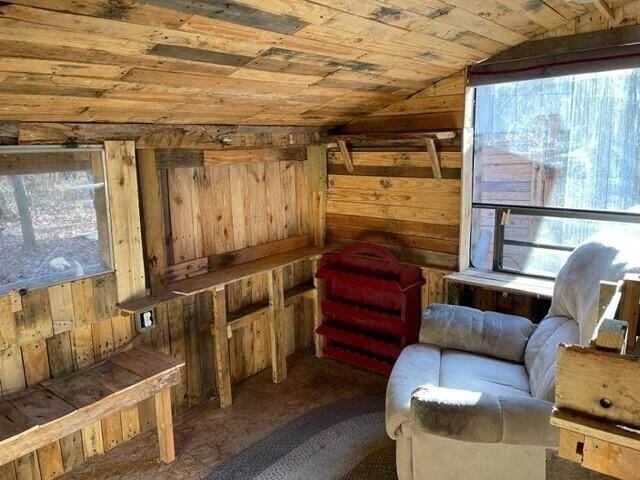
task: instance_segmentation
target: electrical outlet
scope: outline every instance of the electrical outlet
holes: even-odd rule
[[[156,322],[154,312],[151,308],[151,310],[143,311],[136,313],[135,319],[136,329],[139,333],[145,332],[154,329],[156,326]]]

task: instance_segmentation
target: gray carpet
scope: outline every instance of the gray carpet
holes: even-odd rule
[[[394,444],[384,433],[384,399],[380,397],[357,397],[318,408],[296,419],[272,433],[257,443],[243,450],[211,472],[204,480],[396,480]]]

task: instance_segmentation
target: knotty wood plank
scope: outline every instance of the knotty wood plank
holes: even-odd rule
[[[557,372],[556,407],[633,426],[640,426],[640,386],[637,381],[637,361],[614,354],[573,346],[561,346],[558,351]],[[600,401],[604,398],[608,399],[610,406],[605,405]],[[575,375],[576,370],[582,372],[579,378]],[[610,381],[615,377],[615,382]]]
[[[226,298],[225,289],[221,288],[217,290],[212,290],[213,302],[213,312],[212,327],[215,345],[216,370],[217,386],[219,401],[222,408],[229,407],[232,403],[229,354],[227,335],[227,319]]]
[[[164,240],[165,236],[163,212],[163,201],[159,175],[156,171],[157,164],[156,153],[149,149],[137,150],[138,160],[138,171],[140,187],[142,218],[143,219],[146,262],[149,273],[149,281],[152,292],[155,293],[163,288],[163,275],[167,266],[167,258]]]
[[[114,263],[117,279],[117,289],[118,301],[125,301],[145,294],[145,276],[138,197],[138,185],[135,154],[135,147],[134,142],[106,141],[105,145],[107,176],[109,184],[109,198],[111,213],[111,228],[113,244]]]
[[[286,343],[284,321],[284,291],[283,268],[276,268],[268,273],[269,305],[269,318],[271,346],[272,370],[272,376],[274,383],[279,383],[286,379],[287,374],[286,355]]]
[[[215,165],[238,164],[258,162],[302,161],[306,160],[306,152],[304,147],[300,146],[295,147],[273,148],[247,149],[228,150],[224,151],[214,150],[204,150],[204,165]]]
[[[196,3],[186,0],[145,0],[147,3],[168,8],[186,13],[215,19],[285,34],[290,33],[294,33],[305,24],[295,17],[283,14],[275,14],[268,11],[256,9],[233,1],[227,1],[224,8],[220,8],[215,5],[210,5],[206,3]]]
[[[329,164],[328,169],[329,175],[343,175],[385,177],[399,177],[422,178],[435,178],[432,167],[408,167],[400,166],[396,167],[374,166],[354,166],[352,171],[343,165]],[[460,168],[441,168],[442,179],[461,179],[461,172]]]
[[[306,247],[308,244],[308,237],[304,234],[295,236],[247,248],[209,257],[208,262],[208,268],[211,270],[217,270],[243,264],[281,253]]]
[[[73,307],[75,323],[75,327],[87,327],[97,321],[93,283],[91,278],[76,280],[71,283],[71,293],[73,301]]]
[[[0,351],[0,389],[3,395],[22,390],[26,385],[23,363],[20,346],[14,345]]]
[[[11,299],[9,295],[0,296],[0,351],[2,351],[17,343],[17,336],[14,316],[11,304]]]
[[[175,451],[173,433],[173,427],[171,403],[171,392],[169,388],[165,388],[155,395],[155,407],[157,419],[156,423],[158,432],[160,452],[160,459],[165,463],[170,463],[175,460]]]
[[[58,285],[52,286],[48,288],[49,299],[51,308],[51,315],[53,323],[53,334],[57,335],[70,330],[75,326],[75,317],[74,313],[71,284],[64,283]]]
[[[53,335],[53,325],[47,288],[36,288],[38,289],[29,290],[26,295],[22,296],[22,309],[18,312],[14,312],[16,333],[17,340],[19,344],[27,343],[36,340],[49,337]]]
[[[20,128],[20,144],[62,144],[69,138],[74,138],[81,143],[100,144],[107,140],[135,140],[137,148],[163,148],[172,149],[179,148],[217,150],[232,148],[247,148],[268,145],[303,145],[320,142],[322,129],[315,127],[290,127],[211,125],[175,125],[80,123],[34,123],[21,123]]]

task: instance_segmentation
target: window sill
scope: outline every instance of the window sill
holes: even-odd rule
[[[482,287],[490,290],[534,296],[538,298],[546,298],[550,299],[553,295],[554,280],[531,277],[520,275],[498,272],[487,272],[474,269],[469,269],[462,272],[457,272],[447,275],[445,278],[450,282]]]

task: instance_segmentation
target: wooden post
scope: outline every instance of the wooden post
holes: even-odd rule
[[[213,299],[213,325],[212,332],[214,337],[214,341],[216,364],[216,374],[219,400],[221,407],[225,408],[232,405],[232,400],[229,351],[227,333],[227,322],[226,295],[224,287],[212,291]]]
[[[324,246],[326,234],[326,227],[325,223],[326,219],[326,191],[317,191],[313,193],[312,213],[314,226],[313,227],[313,232],[314,236],[313,240],[315,246]]]
[[[163,278],[167,265],[167,261],[164,242],[165,238],[163,210],[163,200],[161,192],[159,176],[156,166],[155,151],[150,149],[137,150],[142,215],[143,219],[146,260],[148,268],[150,285],[152,293],[157,293],[163,289]]]
[[[118,303],[142,297],[146,294],[145,276],[139,207],[138,181],[136,167],[135,147],[134,142],[124,141],[105,141],[106,164],[113,250],[113,261],[116,273],[118,298]]]
[[[166,388],[155,395],[155,402],[156,420],[159,443],[160,457],[164,463],[172,463],[175,459],[175,451],[173,429],[171,399],[171,388]]]
[[[310,240],[314,245],[319,246],[324,245],[325,235],[325,223],[326,208],[325,208],[327,184],[327,170],[326,149],[326,145],[312,145],[307,147],[307,160],[305,163],[305,174],[307,182],[308,198],[308,233]]]
[[[462,293],[464,286],[460,283],[445,279],[444,283],[445,285],[445,292],[444,296],[447,304],[452,305],[460,305],[461,301]]]
[[[636,343],[636,338],[640,332],[638,330],[640,314],[640,275],[636,274],[626,274],[624,277],[623,291],[618,318],[627,322],[629,326],[627,340],[627,348],[632,351]]]
[[[323,355],[324,341],[324,337],[316,333],[316,331],[322,324],[324,320],[322,312],[322,300],[324,297],[324,281],[315,277],[318,270],[319,258],[313,258],[312,263],[313,279],[315,288],[314,303],[313,309],[314,317],[314,340],[316,357],[321,358]]]
[[[279,383],[287,377],[286,350],[284,330],[284,288],[283,271],[282,267],[271,270],[268,274],[269,304],[269,317],[272,371],[273,379],[274,383]]]

